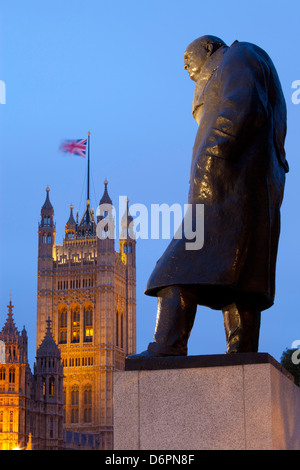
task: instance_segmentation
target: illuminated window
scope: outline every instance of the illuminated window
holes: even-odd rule
[[[85,337],[84,341],[87,342],[92,342],[93,340],[93,311],[92,306],[88,306],[84,308],[84,327]]]
[[[71,312],[72,322],[72,343],[79,343],[80,341],[80,309],[78,305],[73,307],[72,308]]]

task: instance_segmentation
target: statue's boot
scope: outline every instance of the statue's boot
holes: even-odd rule
[[[187,356],[187,344],[193,325],[197,308],[197,300],[196,295],[185,288],[181,286],[170,286],[160,290],[158,294],[158,304],[156,324],[154,336],[154,342],[149,344],[147,350],[139,354],[128,356],[128,358],[151,357],[174,356]]]
[[[230,305],[223,309],[223,314],[227,346],[227,353],[258,352],[259,335],[261,315],[261,312],[254,308],[248,306],[242,302],[237,301],[237,302]]]

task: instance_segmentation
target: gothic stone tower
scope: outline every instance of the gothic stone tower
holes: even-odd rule
[[[41,211],[41,220],[39,226],[37,314],[37,348],[45,335],[46,318],[50,317],[53,327],[53,336],[59,347],[64,368],[64,398],[65,402],[64,423],[65,430],[96,435],[99,441],[99,449],[113,449],[113,371],[119,369],[123,369],[126,355],[134,353],[136,348],[136,266],[135,257],[136,243],[133,233],[129,234],[126,228],[131,220],[127,210],[122,220],[122,238],[119,243],[119,251],[115,251],[114,239],[109,238],[111,225],[104,226],[107,238],[97,236],[95,217],[88,198],[84,213],[80,220],[77,213],[75,221],[73,214],[73,206],[70,207],[70,215],[65,228],[65,235],[62,245],[55,244],[56,227],[53,219],[54,213],[47,188],[46,199]],[[112,213],[108,208],[113,206],[107,190],[107,181],[105,181],[105,190],[100,202],[100,208],[104,207],[97,217],[97,222],[112,218]]]
[[[46,333],[43,340],[37,349],[36,358],[36,362],[34,366],[33,389],[34,406],[31,411],[32,416],[31,421],[31,431],[33,435],[33,446],[34,450],[63,450],[63,369],[60,351],[53,337],[50,325],[51,321],[48,317]]]
[[[13,316],[13,306],[10,300],[8,307],[8,313],[6,322],[0,334],[0,341],[5,344],[5,356],[0,364],[0,450],[11,450],[18,447],[25,447],[27,442],[28,434],[28,430],[26,426],[28,422],[27,414],[28,404],[30,397],[30,384],[27,379],[30,375],[30,371],[27,358],[27,334],[24,328],[20,334],[14,323]]]

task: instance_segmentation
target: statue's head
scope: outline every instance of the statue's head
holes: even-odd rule
[[[213,53],[222,46],[227,45],[219,38],[214,36],[206,35],[193,41],[187,48],[184,55],[184,69],[188,71],[190,77],[193,81],[197,82],[204,64]]]

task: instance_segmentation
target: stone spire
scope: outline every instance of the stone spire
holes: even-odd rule
[[[37,358],[46,357],[56,357],[60,358],[60,351],[53,337],[50,324],[51,324],[50,316],[49,318],[48,316],[46,332],[44,338],[42,342],[37,350]]]
[[[7,305],[8,311],[6,322],[4,326],[0,335],[2,340],[6,343],[12,343],[17,339],[19,338],[19,333],[14,323],[13,316],[13,310],[14,306],[12,305],[11,298],[8,307]]]
[[[100,201],[100,205],[103,204],[112,204],[112,201],[108,193],[107,186],[108,186],[108,182],[106,178],[105,177],[104,183],[105,187],[103,195]]]
[[[12,362],[27,363],[27,334],[25,329],[20,333],[17,328],[14,322],[13,315],[13,307],[11,300],[11,298],[8,307],[7,305],[8,311],[6,322],[3,328],[0,332],[0,340],[4,342],[6,346],[7,356],[7,361]]]
[[[41,210],[41,214],[45,215],[46,213],[50,215],[54,215],[54,210],[52,204],[51,204],[49,196],[50,189],[47,185],[46,192],[46,199],[43,205]]]
[[[71,203],[70,208],[70,215],[66,225],[69,226],[75,226],[76,223],[73,215],[73,209],[74,207]]]
[[[135,239],[135,236],[133,228],[133,218],[130,213],[129,208],[129,200],[127,197],[126,204],[126,209],[124,214],[121,220],[121,237],[125,239],[129,238],[131,239]]]

